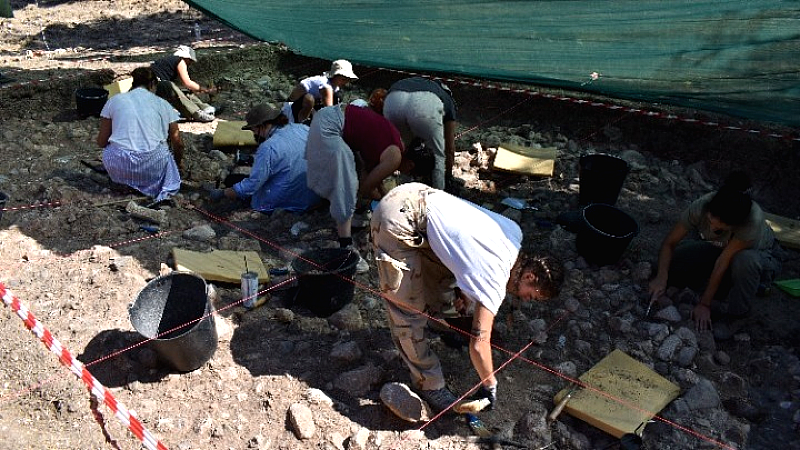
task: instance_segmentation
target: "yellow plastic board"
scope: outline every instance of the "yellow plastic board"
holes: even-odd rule
[[[233,283],[240,283],[242,273],[246,272],[245,265],[245,259],[247,270],[257,272],[259,279],[259,283],[265,283],[269,281],[269,274],[258,253],[254,251],[239,251],[217,250],[209,252],[197,252],[173,247],[172,251],[176,270],[189,271],[199,274],[206,280]]]
[[[225,121],[219,120],[216,127],[213,137],[213,147],[250,146],[256,146],[257,144],[251,131],[240,129],[247,123],[244,121]]]
[[[109,93],[108,99],[119,93],[127,92],[132,88],[133,77],[127,77],[103,86]]]
[[[800,221],[765,212],[765,217],[768,224],[773,230],[777,239],[783,246],[796,249],[800,249]]]
[[[590,424],[618,438],[629,433],[640,434],[644,424],[680,394],[680,388],[641,363],[620,350],[615,350],[578,378],[584,385],[573,392],[564,409],[565,412]],[[567,387],[555,395],[554,400],[556,404],[569,392],[571,387]]]
[[[539,149],[504,143],[499,146],[494,160],[493,167],[497,169],[530,175],[543,176],[552,176],[554,169],[554,163],[557,156],[557,150],[554,148],[545,148]]]

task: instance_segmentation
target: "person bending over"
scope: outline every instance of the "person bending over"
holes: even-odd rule
[[[455,131],[457,127],[456,106],[450,90],[444,84],[422,77],[413,77],[397,81],[392,84],[382,104],[382,114],[397,127],[408,147],[414,138],[420,139],[433,155],[433,167],[431,172],[424,177],[431,180],[431,186],[440,189],[451,189],[448,185],[451,181],[455,150]]]
[[[358,198],[379,199],[385,194],[384,180],[399,169],[404,149],[398,130],[382,116],[369,108],[353,105],[324,107],[316,113],[311,124],[306,151],[306,159],[308,163],[308,186],[320,196],[330,201],[330,213],[336,224],[340,246],[352,248],[352,221]],[[368,270],[366,261],[359,259],[358,271],[362,273]]]
[[[313,112],[327,106],[332,106],[341,102],[341,89],[351,81],[358,79],[353,70],[350,62],[344,59],[333,61],[330,70],[320,75],[305,78],[298,83],[290,94],[283,108],[284,114],[294,123],[306,123],[311,117]]]
[[[491,351],[491,335],[496,314],[508,293],[524,301],[538,301],[558,296],[565,273],[560,262],[551,256],[535,256],[520,250],[523,236],[520,227],[510,219],[443,191],[418,183],[406,183],[393,188],[380,202],[372,216],[371,229],[373,248],[392,337],[411,374],[412,386],[437,413],[455,404],[457,398],[446,386],[440,361],[425,338],[425,329],[431,316],[453,306],[462,312],[474,309],[470,334],[469,357],[482,384],[477,395],[489,399],[491,408],[497,403],[497,385]],[[453,284],[457,287],[458,297],[453,301]]]
[[[181,116],[187,119],[203,122],[212,122],[215,118],[216,109],[203,101],[196,95],[202,93],[211,94],[216,92],[216,88],[205,88],[190,78],[188,70],[189,66],[197,62],[197,58],[195,50],[187,46],[181,45],[172,55],[156,60],[151,64],[151,68],[160,82],[159,90],[172,92],[166,96],[172,105],[180,112]],[[179,80],[182,87],[177,84]]]

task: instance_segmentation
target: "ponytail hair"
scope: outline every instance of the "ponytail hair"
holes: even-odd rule
[[[519,273],[520,276],[527,271],[533,273],[536,278],[538,287],[540,291],[545,297],[550,298],[556,297],[559,293],[564,280],[564,268],[562,263],[559,259],[552,255],[546,254],[532,255],[521,250],[518,257],[520,270]]]
[[[748,174],[743,171],[737,170],[729,174],[722,186],[712,198],[707,206],[707,211],[722,222],[731,226],[736,226],[744,224],[747,220],[750,214],[752,206],[752,200],[750,194],[751,180]]]

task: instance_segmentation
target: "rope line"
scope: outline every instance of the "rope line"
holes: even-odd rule
[[[624,406],[646,414],[652,417],[700,439],[727,450],[736,450],[726,444],[718,441],[699,432],[695,431],[659,416],[656,412],[648,411],[633,404],[626,400],[614,396],[563,374],[539,362],[523,357],[522,354],[536,342],[531,341],[520,350],[517,353],[490,342],[491,347],[504,353],[512,355],[491,374],[496,374],[514,360],[518,359],[566,381],[580,385]],[[453,326],[443,320],[430,315],[391,298],[382,292],[339,273],[331,273],[339,278],[395,304],[395,305],[425,317],[471,338],[475,336],[468,332]],[[291,254],[296,254],[282,248],[278,245],[230,222],[201,209],[194,208],[199,212],[222,224],[244,233],[276,249],[285,251]],[[440,418],[468,395],[481,384],[483,379],[459,397],[456,401],[443,411],[436,415],[427,423],[420,427],[419,431],[424,430],[429,425]],[[546,331],[552,329],[571,313],[567,311],[549,326]],[[317,263],[309,262],[317,266],[322,267]]]
[[[115,399],[112,393],[89,372],[77,359],[73,358],[69,350],[60,343],[19,299],[6,289],[4,283],[0,282],[0,295],[4,305],[10,308],[23,322],[28,329],[58,358],[62,365],[66,367],[86,385],[92,395],[111,409],[114,414],[142,443],[149,450],[167,450],[167,448],[146,429],[133,412],[128,410],[123,404]]]

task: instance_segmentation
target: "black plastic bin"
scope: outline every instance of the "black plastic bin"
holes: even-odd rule
[[[605,204],[590,204],[581,210],[582,223],[576,237],[576,244],[578,253],[591,263],[599,265],[606,265],[616,263],[628,247],[633,238],[639,233],[638,223],[626,213],[613,206]]]
[[[179,371],[184,372],[195,370],[207,362],[213,355],[217,347],[218,340],[214,318],[214,309],[208,297],[206,281],[195,273],[175,271],[151,280],[138,295],[135,301],[129,308],[130,319],[136,331],[146,338],[151,339],[150,343],[161,359]]]
[[[579,202],[581,206],[597,203],[612,205],[616,203],[623,184],[630,169],[627,162],[619,158],[610,155],[598,154],[583,155],[579,161]]]
[[[95,117],[99,117],[103,107],[108,99],[109,93],[105,88],[99,88],[90,87],[86,88],[78,88],[75,92],[75,98],[78,115],[84,118],[92,116]]]
[[[304,306],[320,317],[327,317],[339,310],[353,300],[354,292],[354,285],[352,279],[356,271],[359,255],[351,250],[343,248],[331,248],[306,251],[292,262],[292,267],[298,277],[298,285],[294,303]]]

